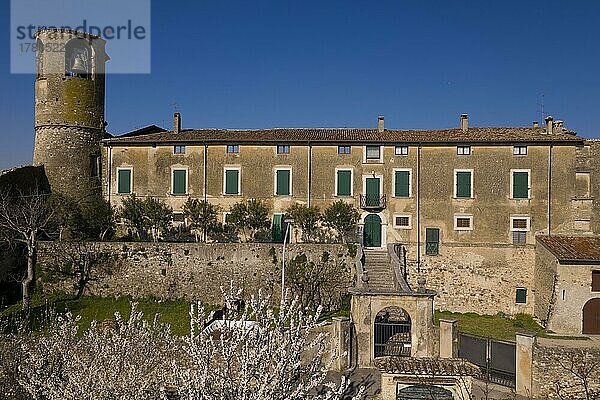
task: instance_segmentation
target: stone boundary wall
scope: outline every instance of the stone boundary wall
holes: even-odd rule
[[[519,313],[534,314],[535,285],[534,281],[535,249],[534,245],[518,246],[477,246],[458,244],[442,244],[439,256],[421,256],[421,271],[426,279],[426,287],[436,291],[437,295],[434,300],[436,309],[458,312],[474,312],[480,314],[494,314],[501,312],[512,315]],[[416,261],[415,246],[408,245],[408,281],[412,288],[416,288],[418,275]],[[525,304],[516,304],[516,288],[527,288],[527,300]]]
[[[135,297],[153,296],[162,299],[186,298],[219,305],[222,301],[221,287],[228,289],[232,281],[234,286],[243,290],[242,297],[248,297],[261,289],[271,295],[275,301],[279,301],[280,291],[282,245],[276,244],[247,243],[215,244],[180,243],[113,242],[97,243],[98,248],[111,254],[113,259],[108,271],[100,271],[88,285],[85,294],[104,296],[129,295]],[[60,290],[74,293],[75,279],[57,278],[56,274],[51,277],[50,271],[57,271],[57,255],[64,251],[60,242],[47,242],[40,245],[38,256],[39,281],[45,293]],[[353,260],[347,245],[292,244],[287,247],[286,257],[288,261],[298,254],[304,253],[310,261],[318,262],[325,251],[345,264],[347,273],[354,274]]]
[[[532,381],[534,398],[545,399],[561,399],[556,392],[558,383],[561,389],[562,398],[577,399],[586,399],[584,394],[582,381],[569,369],[582,371],[590,369],[588,380],[591,389],[600,396],[600,344],[596,339],[586,340],[562,340],[537,338],[533,350]]]

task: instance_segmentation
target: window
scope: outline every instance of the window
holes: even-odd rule
[[[594,292],[600,292],[600,270],[594,270],[596,271],[592,271],[592,286],[591,290]]]
[[[411,170],[398,169],[394,171],[394,197],[404,197],[406,198],[411,196]]]
[[[187,194],[187,169],[173,169],[172,174],[172,195],[183,195]]]
[[[229,212],[224,212],[223,215],[223,224],[229,224],[230,222],[230,217],[231,213]]]
[[[525,232],[517,231],[513,231],[512,234],[512,241],[514,245],[522,245],[526,244],[526,237],[527,233]]]
[[[470,155],[471,153],[471,146],[457,146],[457,155]]]
[[[439,255],[439,228],[426,228],[426,246],[425,251],[426,255],[434,256]]]
[[[513,199],[528,199],[530,192],[530,177],[529,170],[511,170],[511,191]]]
[[[395,146],[395,155],[400,156],[404,156],[408,155],[408,146]]]
[[[576,197],[581,198],[589,198],[590,194],[590,172],[576,172],[575,175],[576,189],[575,192]]]
[[[365,146],[365,157],[366,161],[380,161],[381,159],[381,147],[378,145],[369,145]]]
[[[473,170],[455,170],[455,189],[454,198],[472,198],[473,196],[472,188],[473,180]]]
[[[99,176],[100,164],[100,156],[97,154],[92,154],[94,155],[90,155],[90,176],[93,177],[97,177]]]
[[[351,146],[338,146],[338,154],[351,154]]]
[[[336,196],[352,196],[353,189],[352,186],[352,169],[337,169],[336,172]]]
[[[287,168],[285,169],[277,169],[275,176],[275,195],[280,196],[291,196],[291,168]]]
[[[455,215],[454,220],[454,229],[458,231],[462,231],[473,230],[473,216],[471,215]]]
[[[278,145],[277,148],[277,154],[289,154],[290,152],[290,146],[288,145]]]
[[[186,152],[186,146],[184,145],[175,145],[174,148],[174,154],[185,154]]]
[[[513,149],[513,154],[516,155],[527,155],[527,146],[514,146]]]
[[[394,215],[394,227],[402,229],[411,229],[411,215],[401,214],[399,215]]]
[[[233,167],[229,167],[224,169],[224,195],[241,195],[240,186],[240,167],[231,168]]]
[[[525,288],[517,288],[516,291],[516,303],[519,304],[526,304],[527,300],[527,289]]]
[[[117,171],[117,190],[118,194],[132,194],[132,168],[119,168]]]
[[[511,224],[512,240],[513,244],[518,245],[522,245],[526,244],[527,234],[530,228],[529,225],[530,220],[529,217],[511,217]]]
[[[239,145],[228,145],[227,148],[227,153],[239,153]]]
[[[185,222],[185,217],[184,213],[180,212],[174,212],[172,215],[172,221],[181,223]]]

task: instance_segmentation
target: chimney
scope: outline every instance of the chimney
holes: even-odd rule
[[[538,121],[533,121],[533,126],[534,128],[538,128],[539,126],[539,125]]]
[[[179,133],[181,130],[181,115],[179,112],[175,112],[174,115],[173,123],[174,123],[173,133]]]
[[[564,129],[564,121],[562,120],[555,120],[553,124],[553,129],[555,133],[559,134],[563,133]]]
[[[460,127],[463,132],[467,132],[468,128],[468,114],[461,114],[460,119]]]
[[[385,128],[384,127],[384,116],[378,116],[378,132],[384,132]]]
[[[553,130],[554,126],[553,122],[553,118],[552,116],[548,116],[545,118],[546,124],[546,133],[549,134],[553,134]]]

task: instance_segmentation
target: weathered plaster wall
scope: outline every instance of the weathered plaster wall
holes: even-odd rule
[[[539,339],[533,349],[533,368],[532,372],[533,394],[538,398],[559,399],[555,391],[558,383],[564,388],[571,387],[562,393],[564,399],[584,399],[582,382],[578,379],[568,370],[572,365],[576,367],[586,366],[590,368],[596,362],[596,366],[589,377],[590,388],[598,392],[600,388],[600,369],[597,364],[600,357],[600,348],[591,346],[585,341],[574,341]]]
[[[102,247],[103,251],[108,251],[114,256],[114,264],[111,268],[110,274],[104,273],[95,281],[90,282],[86,293],[105,296],[128,295],[136,297],[154,296],[158,298],[189,298],[219,305],[222,299],[220,287],[228,288],[232,280],[234,287],[243,289],[245,297],[254,294],[260,289],[279,298],[281,273],[281,245],[261,244],[206,244],[184,243],[103,243]],[[352,260],[345,245],[290,245],[288,249],[287,260],[302,252],[306,254],[309,260],[318,261],[325,251],[351,266]],[[55,253],[61,249],[52,243],[45,243],[40,247],[38,262],[43,272],[56,267]],[[49,291],[60,289],[72,291],[74,281],[64,281],[56,283],[42,281],[43,289]],[[349,273],[353,273],[353,269],[349,269]]]
[[[558,333],[567,334],[581,334],[583,327],[583,308],[587,301],[593,298],[600,298],[600,292],[592,292],[592,271],[596,270],[600,270],[600,265],[568,265],[558,264],[555,291],[555,299],[552,305],[550,318],[548,321],[548,329]]]
[[[520,312],[533,314],[534,286],[534,247],[530,245],[522,246],[474,246],[455,244],[441,244],[439,256],[422,256],[421,272],[426,279],[427,288],[437,291],[434,308],[459,312],[475,312],[481,314],[495,314],[500,311],[511,315]],[[411,287],[416,288],[418,275],[416,263],[410,262],[408,276]],[[527,302],[523,304],[515,304],[517,287],[527,289]],[[413,261],[415,248],[409,248],[408,258]]]
[[[558,264],[558,260],[541,244],[537,244],[535,252],[535,278],[534,282],[535,292],[535,300],[534,315],[543,322],[547,322],[549,316],[551,311],[552,305],[555,301],[555,280]]]

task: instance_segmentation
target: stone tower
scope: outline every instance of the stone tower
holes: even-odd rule
[[[79,199],[101,193],[101,173],[100,142],[105,134],[104,102],[105,92],[105,63],[109,58],[105,51],[106,42],[99,37],[85,33],[66,29],[45,29],[37,32],[37,51],[35,93],[35,126],[34,165],[44,165],[52,190]]]

